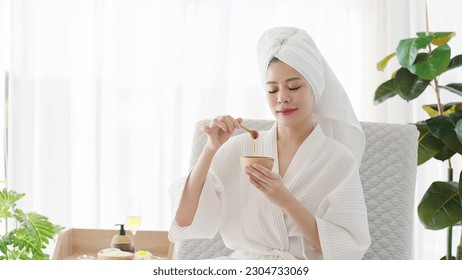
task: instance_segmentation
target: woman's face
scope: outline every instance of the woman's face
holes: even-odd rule
[[[290,127],[304,126],[312,124],[312,113],[314,102],[314,94],[307,80],[296,70],[282,61],[277,61],[270,64],[267,70],[266,77],[267,100],[271,110],[279,125]]]

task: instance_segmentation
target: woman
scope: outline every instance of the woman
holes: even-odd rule
[[[264,33],[258,44],[258,51],[263,83],[267,92],[267,101],[276,121],[271,130],[260,132],[257,153],[275,158],[274,168],[270,170],[258,164],[242,169],[239,165],[239,156],[252,153],[252,141],[248,135],[230,136],[239,127],[242,119],[229,116],[218,117],[202,130],[207,134],[207,141],[196,163],[188,177],[183,178],[172,187],[172,198],[177,211],[170,232],[170,239],[174,241],[190,238],[212,238],[219,229],[225,245],[235,251],[229,258],[236,259],[360,259],[369,247],[370,243],[366,209],[358,170],[365,142],[364,136],[345,92],[312,40],[304,30],[288,27],[276,27]]]

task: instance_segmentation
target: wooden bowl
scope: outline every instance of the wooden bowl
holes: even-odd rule
[[[271,170],[274,164],[274,160],[272,157],[262,156],[241,156],[240,162],[241,162],[242,167],[250,166],[254,164],[255,163],[257,163],[265,167],[270,170]]]

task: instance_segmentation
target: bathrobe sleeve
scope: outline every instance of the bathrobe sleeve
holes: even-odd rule
[[[187,227],[179,227],[174,217],[169,232],[169,238],[174,242],[182,239],[205,238],[213,238],[216,234],[220,226],[221,218],[229,214],[224,206],[226,199],[225,186],[229,186],[231,181],[243,175],[240,165],[240,155],[252,150],[253,141],[246,141],[249,137],[245,138],[246,135],[238,135],[233,137],[220,148],[213,159],[205,181],[195,216],[191,225]],[[173,209],[172,213],[176,214],[186,182],[189,177],[183,177],[172,184],[169,190],[171,202]]]
[[[353,259],[361,259],[364,254],[369,247],[371,242],[369,232],[366,206],[358,169],[356,163],[348,159],[343,159],[343,166],[350,166],[341,170],[337,169],[337,175],[341,177],[334,179],[340,181],[337,186],[328,194],[324,198],[319,205],[314,215],[316,219],[323,257],[325,259],[338,259],[342,260]],[[337,160],[337,163],[342,162],[342,160]]]
[[[174,217],[169,233],[169,238],[173,243],[182,239],[205,238],[213,238],[218,230],[219,224],[220,200],[220,194],[219,190],[222,185],[219,179],[211,172],[209,172],[202,191],[197,211],[191,225],[187,227],[179,227]],[[173,212],[175,215],[188,177],[184,177],[173,183],[170,189],[170,197],[172,202]]]

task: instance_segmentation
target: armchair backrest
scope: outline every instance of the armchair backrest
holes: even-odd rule
[[[360,169],[360,175],[368,212],[369,227],[371,236],[371,245],[362,259],[413,259],[413,251],[414,198],[417,164],[418,132],[414,125],[406,124],[395,124],[362,122],[361,124],[366,137],[366,145]],[[232,250],[226,249],[219,234],[212,239],[203,239],[185,240],[175,244],[175,251],[174,256],[178,259],[207,259],[230,254]],[[204,120],[197,123],[194,135],[190,162],[191,166],[195,163],[207,138],[199,128],[205,124],[209,124],[210,120]],[[273,124],[274,120],[245,120],[246,126],[256,130],[268,130]]]

